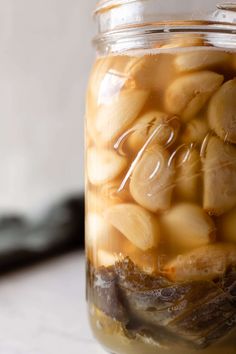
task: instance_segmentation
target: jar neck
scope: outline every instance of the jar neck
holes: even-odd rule
[[[183,38],[191,36],[197,40],[199,38],[203,39],[205,45],[209,45],[213,42],[215,46],[232,49],[236,49],[236,2],[234,3],[219,5],[219,0],[145,0],[107,0],[100,3],[97,8],[95,15],[98,25],[98,34],[93,41],[99,54],[120,53],[131,50],[146,49],[164,45],[170,41],[173,36]]]

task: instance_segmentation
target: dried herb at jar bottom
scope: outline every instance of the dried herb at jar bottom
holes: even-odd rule
[[[199,349],[208,347],[224,337],[236,328],[236,269],[229,269],[223,278],[212,281],[197,281],[178,283],[174,283],[161,276],[151,276],[141,271],[127,258],[108,268],[102,267],[97,270],[88,264],[88,299],[100,310],[110,317],[121,323],[127,336],[144,335],[163,344],[173,342],[192,346]]]

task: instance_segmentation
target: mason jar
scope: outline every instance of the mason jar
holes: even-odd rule
[[[236,2],[219,4],[219,0],[142,0],[110,0],[99,2],[95,14],[98,25],[98,34],[94,41],[97,52],[97,58],[92,71],[88,88],[86,118],[86,243],[87,264],[87,297],[91,327],[96,338],[108,352],[119,354],[207,354],[236,354],[236,52]]]

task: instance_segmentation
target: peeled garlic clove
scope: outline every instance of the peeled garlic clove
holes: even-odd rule
[[[92,71],[90,77],[88,88],[88,92],[95,101],[97,101],[97,98],[99,94],[101,83],[104,78],[104,77],[111,67],[112,67],[113,59],[112,57],[108,57],[106,58],[102,58],[98,60],[97,60],[92,69]]]
[[[222,51],[218,51],[212,50],[213,51],[205,50],[201,50],[199,51],[187,52],[179,54],[176,58],[175,61],[175,65],[178,71],[183,72],[187,72],[197,70],[207,69],[228,63],[230,59],[230,54],[227,53]]]
[[[136,87],[153,91],[161,91],[166,87],[166,83],[171,79],[174,73],[174,68],[172,64],[172,55],[164,54],[166,55],[157,55],[153,54],[153,55],[138,56],[130,57],[129,61],[126,67],[126,72],[128,73],[130,80],[128,83],[127,87],[132,84]]]
[[[90,190],[87,192],[86,199],[86,207],[87,211],[94,213],[102,213],[105,209],[111,205],[117,204],[117,201],[107,197],[100,193],[100,187],[99,185],[99,190],[95,191]]]
[[[187,281],[210,280],[216,279],[222,277],[230,266],[236,266],[236,246],[232,244],[222,243],[220,244],[215,244],[204,246],[184,255],[179,256],[170,262],[165,266],[164,271],[168,277],[170,279],[177,282]]]
[[[121,55],[119,56],[108,56],[97,60],[92,71],[90,79],[88,92],[97,104],[103,104],[108,99],[124,90],[136,87],[152,89],[157,87],[159,81],[156,77],[156,72],[159,71],[159,65],[156,64],[155,56],[145,55],[147,56],[127,56]]]
[[[180,127],[180,123],[177,117],[173,117],[161,112],[157,111],[149,111],[149,112],[140,117],[132,127],[132,132],[128,139],[128,145],[131,150],[135,151],[139,151],[144,145],[148,140],[148,139],[154,133],[154,138],[150,145],[156,144],[165,145],[170,145],[175,142],[179,132]]]
[[[94,212],[87,212],[85,221],[86,231],[86,248],[88,257],[91,263],[95,266],[107,266],[112,265],[107,261],[113,258],[110,256],[125,254],[128,247],[130,243],[118,230],[105,220],[101,214]]]
[[[113,64],[109,71],[107,71],[105,79],[102,81],[110,83],[110,94],[118,94],[121,89],[125,89],[141,87],[142,89],[147,87],[148,89],[152,88],[146,82],[153,73],[153,68],[150,67],[151,61],[151,56],[115,56],[113,60]],[[116,87],[120,90],[115,90]],[[110,80],[107,79],[110,78]]]
[[[107,205],[105,201],[104,203],[104,200],[98,192],[90,190],[88,190],[86,194],[86,210],[90,212],[95,212],[95,213],[99,212],[104,211]]]
[[[173,36],[169,42],[161,47],[163,49],[179,48],[184,47],[188,47],[203,46],[204,44],[203,38],[190,35],[191,34],[186,33],[185,35],[181,34],[181,38],[179,35],[173,35]]]
[[[129,58],[126,56],[111,56],[113,55],[104,57],[98,59],[94,65],[90,76],[88,93],[94,100],[95,104],[100,104],[106,99],[110,97],[115,94],[119,93],[126,83],[129,78],[126,72],[127,63],[129,62]]]
[[[93,110],[97,105],[98,97],[101,84],[104,77],[109,70],[112,64],[112,57],[109,57],[105,59],[100,59],[96,61],[92,69],[89,81],[87,95],[87,102],[88,102],[86,111],[89,116],[93,115]]]
[[[225,144],[218,137],[211,137],[206,148],[206,156],[204,162],[204,209],[212,215],[220,216],[233,208],[236,204],[236,149],[233,145]]]
[[[236,143],[236,79],[227,82],[218,90],[212,98],[209,105],[209,110],[208,114],[210,127],[214,130],[217,135],[224,141],[230,142],[232,143]]]
[[[86,230],[86,242],[88,247],[96,247],[97,244],[99,240],[100,236],[104,237],[104,234],[109,233],[109,227],[111,230],[111,226],[105,222],[103,218],[98,214],[97,213],[89,212],[86,216],[86,222],[85,220]]]
[[[88,212],[86,216],[86,241],[87,247],[94,248],[95,253],[98,248],[102,248],[105,250],[112,252],[120,252],[123,244],[126,240],[111,224],[107,222],[101,214],[94,212]]]
[[[132,175],[130,183],[130,193],[136,202],[145,208],[153,212],[163,211],[169,208],[171,204],[172,193],[173,189],[173,181],[174,173],[173,166],[169,164],[170,156],[167,150],[160,146],[154,146],[144,153],[141,159],[137,164]]]
[[[104,149],[98,148],[89,148],[87,154],[87,169],[89,181],[94,185],[98,185],[109,182],[119,176],[123,172],[127,165],[127,161],[125,157],[120,156],[115,152]]]
[[[95,127],[100,139],[104,142],[107,143],[111,142],[121,134],[124,133],[126,128],[135,121],[142,109],[149,95],[148,91],[144,90],[126,90],[117,95],[113,96],[106,104],[102,104],[98,109],[95,121]]]
[[[89,85],[98,101],[100,104],[104,102],[104,100],[123,90],[131,88],[139,88],[151,90],[160,87],[160,80],[159,76],[160,72],[163,68],[160,68],[160,62],[161,60],[158,56],[158,64],[156,55],[145,55],[127,56],[122,55],[118,56],[109,56],[105,58],[99,59],[95,65],[93,72],[91,76],[92,80]]]
[[[87,133],[89,137],[89,138],[92,142],[92,145],[97,146],[102,148],[107,146],[107,143],[105,143],[100,139],[99,138],[98,133],[95,128],[95,121],[94,117],[90,116],[91,117],[86,117],[86,125]]]
[[[98,186],[97,188],[88,190],[86,196],[86,207],[88,211],[101,213],[110,206],[133,200],[129,192],[129,185],[126,185],[121,191],[119,189],[122,183],[122,179],[117,179]]]
[[[122,255],[115,254],[102,250],[98,250],[97,255],[97,267],[102,267],[102,266],[107,268],[108,267],[114,266],[119,260],[121,256]]]
[[[89,134],[95,143],[100,146],[105,143],[99,138],[95,123],[96,121],[96,116],[100,106],[106,105],[108,101],[120,94],[120,92],[126,89],[130,86],[133,87],[133,81],[132,76],[129,72],[129,65],[131,61],[128,56],[109,56],[97,60],[93,68],[89,83],[88,91],[87,95],[86,116],[86,120]]]
[[[136,83],[135,84],[135,86],[144,87],[149,87],[150,89],[150,85],[145,85],[145,79],[148,79],[151,73],[150,66],[150,57],[148,56],[138,56],[136,57],[129,57],[125,70],[126,74],[129,78],[130,80],[130,84]],[[142,84],[140,86],[140,80]]]
[[[118,230],[132,243],[138,248],[144,251],[146,251],[157,246],[159,242],[160,232],[158,223],[154,216],[141,207],[134,204],[121,204],[110,207],[104,214],[105,220],[112,225]]]
[[[209,131],[209,128],[207,120],[203,117],[202,118],[194,119],[187,123],[181,136],[181,142],[188,144],[191,143],[195,143],[202,144]]]
[[[196,205],[187,203],[183,203],[175,206],[165,213],[160,217],[160,222],[162,229],[163,240],[171,251],[184,252],[206,245],[214,241],[215,237],[215,226],[211,218],[205,213],[203,209]]]
[[[124,202],[131,201],[132,201],[132,198],[129,191],[129,186],[128,184],[121,189],[120,190],[122,183],[122,179],[118,179],[107,183],[100,187],[100,191],[103,197],[108,200],[110,205],[115,204],[120,204]]]
[[[208,71],[203,71],[185,75],[175,80],[170,86],[167,90],[165,99],[167,111],[171,113],[181,115],[184,121],[188,121],[201,110],[212,95],[220,86],[223,82],[225,76]]]
[[[223,241],[228,242],[236,243],[236,209],[233,209],[228,213],[224,215],[220,218],[218,220],[217,226],[220,234]]]
[[[201,173],[201,162],[200,153],[195,149],[186,146],[186,148],[179,155],[176,162],[177,165],[176,170],[177,170],[176,181],[175,193],[178,198],[184,201],[196,202],[199,201],[199,192]]]

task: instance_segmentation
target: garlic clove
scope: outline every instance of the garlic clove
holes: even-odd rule
[[[236,204],[236,147],[228,144],[224,144],[218,137],[211,137],[206,148],[206,156],[204,160],[203,171],[204,169],[204,209],[212,215],[220,216],[233,208]]]
[[[100,185],[108,182],[113,180],[121,174],[125,169],[127,165],[127,161],[125,157],[119,155],[114,151],[104,149],[100,148],[93,147],[88,149],[87,156],[87,168],[88,178],[90,182],[94,185]]]
[[[212,98],[209,105],[209,110],[208,114],[210,126],[219,137],[224,141],[232,143],[236,143],[236,79],[227,82],[218,90]]]
[[[197,70],[208,69],[221,65],[227,64],[230,60],[230,54],[222,51],[210,50],[202,50],[196,51],[197,50],[189,52],[182,53],[178,55],[177,56],[175,60],[175,65],[178,71],[183,72],[195,71]]]
[[[192,120],[187,123],[185,127],[181,136],[181,142],[188,144],[193,143],[202,144],[205,138],[209,132],[210,128],[207,121],[204,117],[200,117],[202,118],[197,118]]]
[[[173,187],[174,170],[172,164],[169,165],[170,155],[167,150],[160,146],[156,146],[146,150],[141,159],[137,164],[131,177],[130,186],[130,192],[135,201],[143,207],[153,212],[164,211],[170,207],[171,203]]]
[[[214,244],[201,247],[193,251],[175,258],[165,265],[164,271],[166,275],[171,280],[177,282],[209,280],[213,280],[222,277],[230,266],[236,266],[236,246],[233,244],[221,243],[223,244]]]
[[[178,157],[176,163],[177,164],[176,171],[176,179],[175,194],[177,198],[183,201],[194,202],[198,202],[201,197],[199,194],[201,183],[201,160],[199,151],[190,147],[186,146],[186,149],[181,152]]]
[[[127,128],[135,121],[143,108],[146,101],[150,93],[146,90],[130,89],[129,90],[125,90],[114,96],[105,103],[99,106],[96,116],[95,121],[95,129],[97,133],[97,138],[104,143],[108,143],[113,142],[115,138],[124,133]]]
[[[198,206],[194,204],[186,203],[182,203],[175,206],[165,213],[160,217],[160,223],[163,234],[163,240],[167,246],[171,251],[174,250],[174,252],[184,252],[192,250],[207,244],[212,243],[215,239],[216,233],[216,229],[214,223],[207,213],[203,209]]]
[[[169,113],[174,114],[180,115],[185,122],[193,118],[204,106],[213,94],[222,84],[224,79],[223,75],[220,75],[210,71],[201,71],[203,72],[198,72],[187,74],[178,78],[171,84],[167,90],[165,100],[166,104],[166,108]]]
[[[152,141],[149,146],[156,145],[156,144],[165,146],[169,146],[173,144],[176,140],[180,129],[180,123],[178,117],[168,115],[162,112],[157,111],[153,110],[148,112],[140,117],[132,127],[132,132],[128,139],[128,145],[131,150],[136,152],[140,150],[148,140],[148,139],[156,130],[156,133]]]
[[[150,213],[141,207],[137,205],[133,204],[121,204],[110,207],[104,214],[105,220],[113,226],[122,234],[134,245],[142,251],[146,251],[157,246],[159,242],[160,234],[159,224],[154,216]]]

